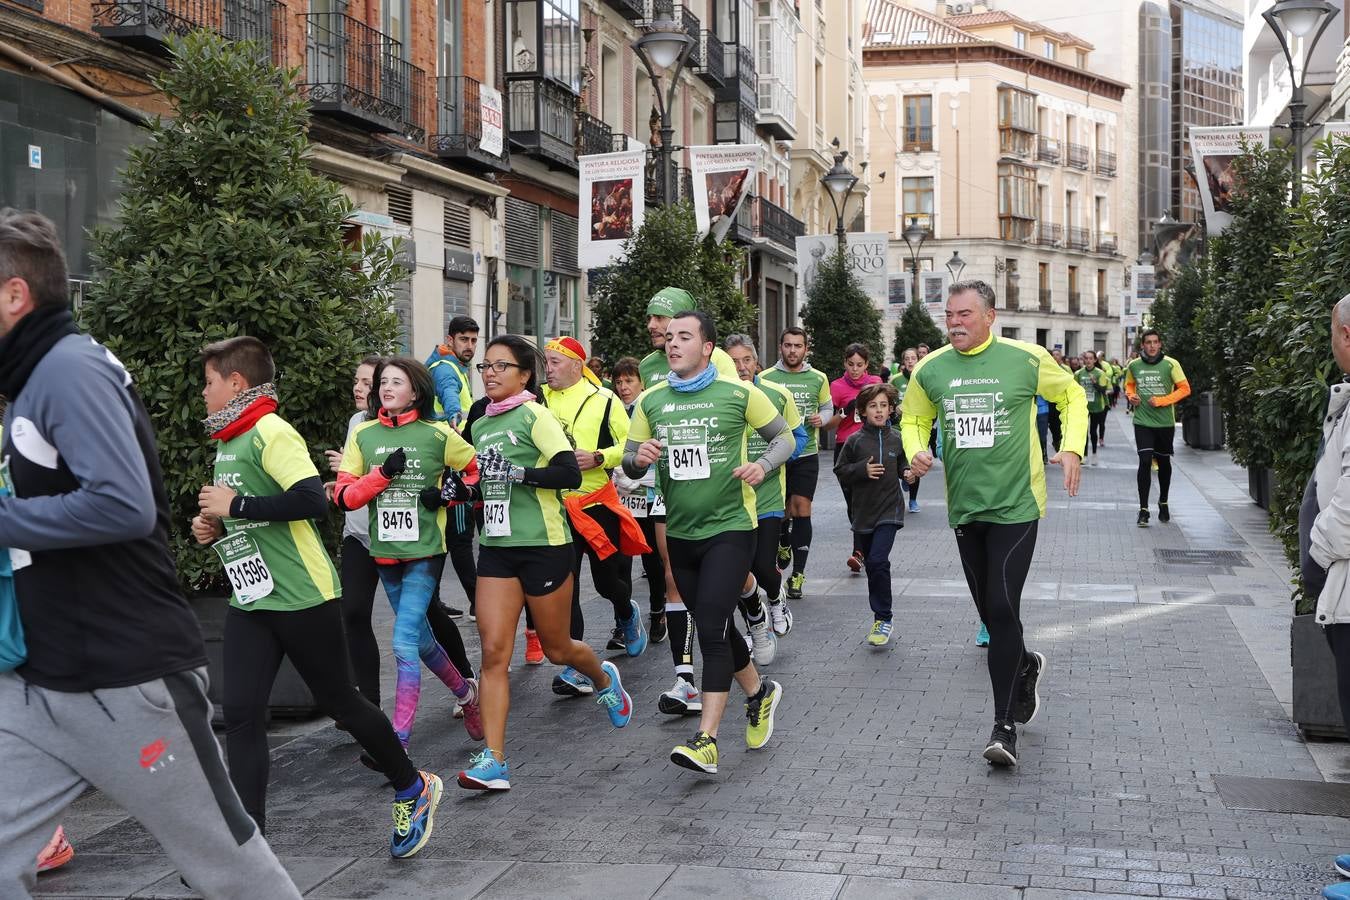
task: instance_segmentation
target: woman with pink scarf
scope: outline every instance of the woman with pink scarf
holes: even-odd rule
[[[866,386],[883,382],[880,377],[869,372],[870,351],[865,344],[856,342],[848,345],[844,352],[844,374],[830,383],[831,401],[836,414],[828,425],[837,428],[834,451],[836,459],[848,438],[862,427],[861,411],[855,408],[857,395]],[[862,572],[863,554],[857,543],[858,537],[855,533],[853,551],[846,563],[854,574]],[[852,517],[852,500],[850,487],[841,483],[850,521]]]

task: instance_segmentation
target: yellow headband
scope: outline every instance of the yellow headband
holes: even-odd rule
[[[582,376],[597,387],[602,387],[602,383],[598,376],[585,364],[586,358],[580,344],[575,339],[568,337],[551,339],[545,346],[545,351],[553,351],[582,363]]]

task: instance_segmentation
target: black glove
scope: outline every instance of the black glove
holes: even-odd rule
[[[423,506],[429,510],[436,511],[440,509],[444,506],[441,490],[433,486],[425,488],[419,492],[419,499]]]
[[[457,471],[447,468],[444,473],[443,486],[439,492],[439,498],[443,503],[456,502],[472,502],[477,500],[479,495],[477,485],[466,483]]]
[[[403,474],[406,468],[406,455],[403,448],[398,448],[386,457],[385,461],[380,465],[380,470],[384,477],[391,479],[399,475]]]

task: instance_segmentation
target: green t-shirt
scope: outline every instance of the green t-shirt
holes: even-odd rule
[[[1106,394],[1109,389],[1109,379],[1106,373],[1100,369],[1083,366],[1075,373],[1075,378],[1084,391],[1087,403],[1088,413],[1102,412],[1106,407]]]
[[[1136,425],[1158,428],[1175,427],[1175,405],[1155,407],[1149,403],[1149,398],[1165,396],[1173,392],[1178,384],[1187,379],[1179,363],[1165,354],[1158,362],[1150,364],[1141,357],[1131,360],[1127,367],[1127,389],[1132,382],[1134,391],[1140,402],[1133,412],[1133,421]]]
[[[785,511],[786,481],[785,467],[779,467],[756,488],[757,517],[761,519],[771,514],[781,514]],[[770,400],[779,414],[783,416],[789,430],[795,429],[802,421],[791,393],[782,385],[764,381],[762,374],[755,383]],[[755,430],[747,430],[746,460],[754,461],[763,456],[769,444]]]
[[[1062,449],[1082,456],[1087,430],[1086,406],[1082,388],[1043,348],[1017,340],[993,337],[968,354],[947,345],[930,353],[914,368],[901,410],[901,429],[907,458],[927,449],[930,424],[939,413],[944,441],[943,462],[950,524],[955,527],[975,521],[1004,524],[1034,521],[1045,513],[1046,484],[1036,424],[1037,393],[1061,409],[1063,433]]]
[[[562,499],[563,491],[529,487],[522,484],[483,481],[481,485],[484,504],[484,529],[479,543],[484,546],[515,547],[563,546],[571,543],[572,537]],[[574,451],[561,425],[546,407],[536,402],[528,402],[495,416],[484,416],[474,421],[470,435],[474,446],[480,452],[495,447],[512,464],[527,468],[545,467],[557,453]]]
[[[828,378],[819,371],[808,367],[795,373],[775,367],[760,373],[761,380],[777,384],[787,389],[795,401],[801,419],[804,423],[811,416],[817,414],[822,406],[830,403],[830,388]],[[807,457],[819,452],[819,429],[807,424],[808,442],[799,457]]]
[[[670,369],[664,350],[653,350],[639,362],[639,369],[643,390],[665,382]],[[712,363],[720,375],[736,380],[738,376],[734,362],[726,352],[720,348],[714,348],[711,359]]]
[[[407,459],[405,471],[392,479],[389,485],[367,505],[369,516],[370,553],[373,558],[407,560],[428,558],[445,552],[446,509],[429,510],[420,502],[419,495],[424,488],[442,486],[442,475],[446,466],[462,471],[474,457],[474,450],[444,421],[427,421],[419,418],[393,428],[376,419],[359,424],[353,431],[344,450],[341,470],[359,478],[380,465],[394,450],[403,449]]]
[[[902,371],[896,373],[890,378],[889,383],[896,388],[899,396],[898,400],[902,402],[908,387],[910,376]]]
[[[312,520],[266,522],[226,517],[223,521],[226,533],[214,546],[223,563],[232,588],[231,605],[246,610],[294,611],[311,607],[340,596],[339,581],[334,566],[323,545],[317,528]],[[269,496],[281,494],[304,479],[318,477],[318,472],[298,431],[273,412],[260,418],[251,429],[231,439],[218,442],[212,481],[245,496]]]
[[[657,481],[666,502],[667,534],[680,540],[702,540],[725,532],[754,530],[757,526],[755,489],[731,473],[747,461],[747,430],[767,427],[779,414],[766,394],[754,385],[721,375],[710,384],[697,392],[681,393],[664,382],[644,392],[637,400],[627,439],[639,444],[655,436],[665,445],[657,464]]]

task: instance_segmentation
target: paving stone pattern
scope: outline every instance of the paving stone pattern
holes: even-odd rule
[[[666,754],[697,725],[657,714],[654,698],[671,680],[668,648],[657,645],[642,659],[617,661],[638,708],[631,727],[615,732],[593,701],[556,699],[548,690],[553,667],[525,667],[517,646],[508,748],[514,790],[494,797],[461,792],[452,782],[473,749],[439,684],[426,684],[411,752],[448,781],[433,840],[415,861],[387,859],[389,789],[356,762],[357,751],[344,734],[320,724],[273,752],[269,839],[311,897],[823,897],[1041,898],[1095,896],[1227,898],[1311,896],[1334,876],[1330,858],[1350,847],[1350,821],[1340,818],[1228,810],[1215,792],[1215,774],[1321,780],[1319,771],[1229,617],[1232,593],[1269,607],[1288,597],[1280,560],[1259,535],[1227,457],[1180,449],[1172,495],[1173,525],[1135,528],[1134,452],[1117,410],[1099,466],[1085,469],[1082,496],[1069,500],[1052,468],[1049,517],[1043,522],[1023,614],[1028,644],[1048,656],[1041,716],[1022,731],[1016,771],[993,770],[979,756],[992,716],[984,652],[973,644],[977,621],[963,584],[937,476],[924,480],[921,514],[909,517],[892,557],[897,594],[894,644],[876,651],[862,643],[870,622],[864,578],[845,574],[849,540],[840,494],[827,469],[821,480],[807,599],[795,605],[797,623],[768,672],[786,688],[773,740],[763,752],[746,751],[738,694],[721,731],[721,773],[705,778],[670,765]],[[76,804],[66,824],[79,853],[71,865],[40,883],[48,896],[184,896],[184,890],[152,838],[100,795],[90,792]],[[1242,551],[1248,567],[1162,565],[1158,549]],[[598,643],[607,603],[590,594],[590,639]],[[475,657],[477,635],[462,622]],[[447,598],[459,596],[447,571]]]

